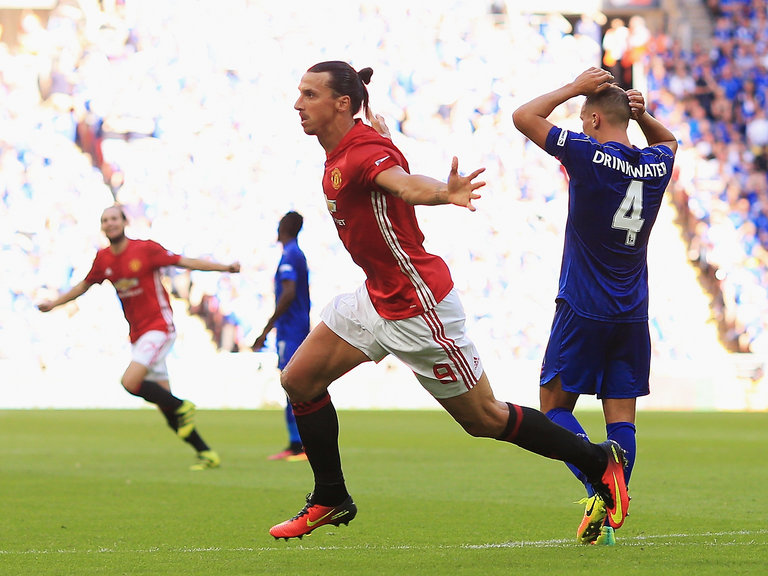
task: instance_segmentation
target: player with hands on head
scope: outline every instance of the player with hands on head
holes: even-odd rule
[[[117,204],[104,209],[101,218],[101,228],[110,245],[99,250],[86,277],[56,299],[39,303],[38,310],[48,312],[83,295],[95,284],[108,280],[112,283],[120,300],[128,326],[131,345],[131,360],[120,381],[126,391],[156,405],[177,435],[196,450],[198,459],[192,470],[215,468],[220,465],[220,456],[200,437],[195,424],[196,407],[191,401],[179,399],[171,393],[166,358],[175,340],[175,330],[169,296],[161,281],[163,267],[173,266],[194,270],[236,273],[240,271],[240,263],[222,264],[204,259],[188,257],[170,252],[153,240],[138,240],[127,237],[125,233],[127,218],[122,208]]]
[[[593,444],[555,424],[537,410],[496,400],[475,345],[466,334],[464,310],[445,260],[425,250],[414,206],[452,204],[474,210],[473,201],[481,198],[477,191],[486,184],[476,178],[485,170],[481,168],[462,176],[454,156],[446,182],[410,172],[407,160],[390,138],[383,119],[370,113],[367,86],[374,71],[368,67],[357,71],[345,61],[325,61],[310,67],[300,80],[296,108],[305,134],[315,136],[327,155],[322,183],[327,206],[342,243],[365,274],[365,282],[352,293],[338,295],[321,312],[321,322],[314,327],[281,374],[281,383],[288,394],[314,478],[314,486],[299,514],[269,529],[274,538],[300,538],[321,526],[346,524],[357,515],[357,507],[348,491],[342,469],[339,447],[339,420],[328,390],[333,382],[363,362],[378,362],[391,353],[408,366],[421,384],[470,435],[513,443],[537,454],[574,463],[590,478],[609,502],[626,499],[622,454],[613,443]],[[374,128],[355,116],[363,108]]]
[[[608,439],[617,442],[626,453],[628,464],[624,475],[629,484],[636,457],[636,398],[649,394],[651,348],[648,321],[648,283],[647,244],[671,176],[677,145],[676,137],[646,110],[644,97],[638,90],[620,88],[609,71],[589,67],[572,82],[521,105],[512,116],[517,129],[531,141],[561,162],[568,175],[568,212],[556,308],[540,377],[540,408],[552,421],[586,438],[587,434],[573,413],[580,394],[595,395],[601,400]],[[581,469],[569,462],[568,467],[586,487],[585,514],[577,530],[577,540],[584,544],[615,544],[614,525],[610,518],[613,512]],[[585,97],[580,113],[582,132],[574,132],[556,126],[547,119],[556,107],[576,97]],[[643,149],[632,145],[627,132],[630,120],[637,122],[648,144]]]

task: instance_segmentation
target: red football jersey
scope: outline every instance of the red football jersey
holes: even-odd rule
[[[392,142],[358,119],[336,148],[327,157],[322,185],[328,208],[335,223],[340,239],[356,264],[362,268],[366,276],[366,285],[374,307],[383,318],[394,320],[413,317],[431,309],[449,293],[454,285],[447,265],[441,258],[426,251],[423,246],[424,236],[419,227],[413,206],[377,187],[373,180],[380,172],[397,165],[409,172],[408,163],[401,152]]]
[[[113,285],[121,302],[125,317],[129,325],[131,342],[135,342],[142,334],[152,330],[168,332],[174,331],[174,327],[169,297],[161,282],[161,267],[177,264],[182,256],[166,250],[155,241],[129,239],[126,249],[121,254],[114,254],[109,247],[99,250],[85,280],[89,283],[100,283],[108,279]]]

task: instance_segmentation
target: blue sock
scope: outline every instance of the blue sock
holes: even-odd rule
[[[636,455],[636,429],[635,425],[629,422],[618,422],[606,425],[607,439],[614,440],[626,451],[626,456],[628,463],[624,471],[627,485],[629,485],[631,474],[634,466]]]
[[[572,412],[564,408],[556,408],[547,412],[546,415],[551,421],[572,432],[588,440],[589,439],[587,434],[579,422],[575,417]],[[583,472],[573,465],[565,461],[566,466],[569,468],[576,478],[584,484],[587,491],[588,496],[592,496],[595,492]]]
[[[285,409],[285,416],[287,428],[289,436],[289,441],[291,446],[298,446],[302,445],[302,441],[298,429],[293,411],[289,402]]]

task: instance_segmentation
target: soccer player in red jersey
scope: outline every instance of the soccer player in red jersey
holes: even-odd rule
[[[128,392],[158,406],[171,428],[197,451],[198,461],[191,469],[198,470],[219,467],[220,456],[208,446],[198,433],[195,426],[195,406],[191,401],[179,399],[171,393],[166,362],[166,357],[176,339],[169,297],[161,282],[161,269],[167,265],[196,270],[237,273],[240,269],[239,263],[221,264],[202,259],[190,258],[170,252],[154,241],[130,239],[125,234],[127,219],[121,207],[116,205],[104,210],[101,217],[101,229],[109,241],[109,246],[98,251],[87,277],[53,301],[45,301],[37,305],[40,311],[47,312],[82,295],[94,284],[109,280],[115,288],[128,323],[132,352],[132,360],[122,376],[121,383]]]
[[[389,136],[383,119],[369,111],[367,87],[373,71],[369,68],[356,71],[346,62],[332,61],[315,64],[302,77],[295,106],[305,133],[316,137],[327,154],[322,184],[327,206],[340,238],[353,259],[365,272],[366,280],[354,293],[339,295],[321,311],[321,322],[311,331],[281,374],[281,382],[289,397],[314,477],[314,487],[303,509],[296,516],[269,529],[274,538],[302,537],[320,526],[347,524],[358,511],[345,485],[338,444],[338,417],[328,392],[329,384],[358,365],[393,354],[411,368],[421,384],[469,434],[514,443],[532,452],[573,463],[588,476],[611,503],[627,494],[623,476],[623,455],[614,443],[593,444],[557,425],[537,410],[496,400],[474,344],[465,334],[465,314],[445,261],[423,249],[424,238],[416,218],[414,206],[452,204],[472,210],[484,182],[476,180],[483,168],[461,176],[457,158],[453,158],[447,182],[409,173],[408,162]],[[362,107],[371,126],[355,117]]]

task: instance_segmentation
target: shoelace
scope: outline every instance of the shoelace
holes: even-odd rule
[[[306,503],[302,510],[296,515],[290,520],[295,520],[309,513],[309,508],[315,504],[310,503],[311,493],[310,493],[306,495],[305,500],[306,498]]]

